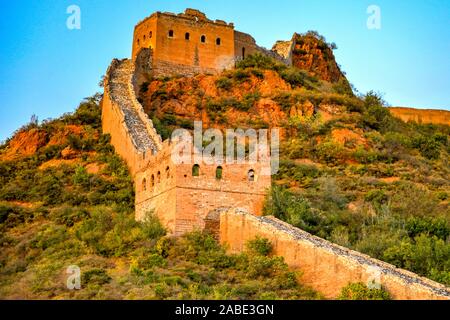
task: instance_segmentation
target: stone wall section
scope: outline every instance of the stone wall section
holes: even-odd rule
[[[220,242],[228,246],[230,252],[238,253],[243,251],[248,240],[254,240],[257,236],[269,239],[273,245],[273,255],[284,257],[286,263],[291,267],[301,271],[301,281],[323,294],[328,298],[336,298],[340,293],[341,289],[349,283],[358,282],[368,283],[371,279],[377,279],[379,274],[379,282],[391,295],[394,299],[407,300],[422,300],[439,299],[446,300],[450,299],[450,291],[447,287],[415,274],[349,249],[334,244],[310,234],[272,217],[258,217],[238,209],[231,209],[221,214],[220,221]]]
[[[421,109],[417,109],[401,107],[390,107],[389,110],[392,115],[400,119],[405,122],[409,122],[410,121],[418,123],[427,124],[437,124],[450,125],[450,111],[443,110]]]
[[[162,145],[161,137],[156,132],[151,121],[145,113],[143,108],[137,100],[134,91],[132,80],[134,72],[134,68],[131,60],[119,60],[115,59],[108,69],[104,85],[105,90],[102,102],[102,124],[103,132],[111,135],[111,143],[115,148],[117,153],[124,158],[128,165],[133,176],[147,155],[152,154],[156,154]]]
[[[177,236],[196,230],[204,230],[207,226],[207,218],[209,214],[218,208],[226,206],[237,206],[250,211],[258,215],[262,215],[262,209],[266,193],[271,183],[271,176],[262,175],[261,171],[266,167],[260,164],[210,164],[200,163],[198,176],[193,175],[193,160],[188,163],[174,163],[172,159],[173,143],[165,141],[161,150],[154,156],[150,156],[136,174],[136,220],[143,220],[146,214],[152,211],[159,217],[170,233]],[[222,176],[219,180],[216,175],[218,167],[222,167]],[[252,169],[254,179],[249,179],[249,173]]]

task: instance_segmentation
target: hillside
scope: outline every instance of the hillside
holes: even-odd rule
[[[202,120],[205,127],[230,128],[265,128],[278,127],[282,129],[281,165],[266,200],[265,212],[315,235],[414,272],[450,286],[450,167],[448,162],[450,150],[450,127],[445,125],[406,123],[392,116],[381,97],[373,92],[355,97],[329,49],[309,40],[309,36],[300,36],[293,68],[260,55],[250,56],[238,63],[236,68],[217,75],[201,74],[190,78],[182,77],[147,78],[139,88],[139,99],[162,138],[167,139],[176,127],[192,129],[193,120]],[[178,239],[167,237],[159,221],[150,214],[144,224],[134,221],[134,187],[128,169],[110,145],[110,137],[101,133],[100,95],[96,95],[82,102],[76,112],[39,124],[35,119],[19,130],[0,147],[0,298],[103,299],[316,299],[322,296],[303,285],[282,260],[270,255],[270,244],[260,238],[248,244],[246,253],[230,255],[207,234],[192,233]],[[83,272],[81,290],[69,291],[65,288],[66,270],[69,265],[79,265]],[[320,57],[307,63],[310,50]],[[375,298],[387,298],[378,292]]]
[[[247,252],[239,255],[230,255],[210,236],[195,232],[179,239],[165,237],[165,231],[157,219],[150,215],[144,224],[137,223],[134,218],[134,192],[131,178],[125,165],[114,153],[107,136],[101,134],[99,96],[97,95],[83,102],[75,113],[38,125],[35,120],[22,128],[1,147],[0,156],[1,189],[0,196],[0,299],[255,299],[317,299],[321,296],[297,282],[295,273],[288,270],[282,259],[268,256],[270,244],[258,241],[249,244]],[[82,290],[66,289],[67,268],[72,265],[80,266]]]
[[[274,185],[266,205],[266,212],[314,234],[448,285],[450,280],[450,247],[448,243],[450,227],[449,195],[450,191],[449,142],[450,127],[445,125],[406,123],[392,116],[381,97],[372,92],[358,98],[349,92],[343,95],[340,87],[314,76],[305,70],[284,67],[263,56],[253,56],[238,64],[236,70],[226,72],[218,76],[200,75],[189,79],[177,77],[150,80],[141,87],[140,100],[159,131],[166,138],[175,127],[192,128],[192,120],[202,120],[206,127],[233,128],[237,127],[266,128],[277,126],[282,128],[281,168],[274,180]]]

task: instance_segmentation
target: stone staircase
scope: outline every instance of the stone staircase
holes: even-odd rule
[[[131,84],[134,68],[132,61],[128,59],[119,61],[117,60],[117,65],[110,70],[109,79],[109,87],[111,100],[119,107],[124,119],[124,124],[136,149],[138,152],[156,154],[161,145],[161,139],[154,129],[150,119],[145,114],[141,105],[137,101]]]

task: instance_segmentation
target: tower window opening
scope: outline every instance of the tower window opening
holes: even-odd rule
[[[173,30],[169,30],[168,36],[171,38],[175,37],[174,36],[174,31]]]
[[[250,171],[249,169],[248,176],[248,181],[252,182],[255,181],[255,173],[253,169],[251,169]]]
[[[157,183],[160,183],[161,181],[161,173],[162,172],[158,171],[157,176]]]
[[[220,166],[216,168],[216,179],[221,180],[223,176],[223,168]]]
[[[200,174],[200,166],[197,164],[195,164],[192,169],[192,176],[198,177]]]
[[[221,45],[221,38],[217,38],[216,41],[216,45]]]
[[[151,177],[151,187],[153,188],[155,185],[155,177],[153,174]]]
[[[191,33],[187,32],[185,34],[185,40],[190,40],[190,34]]]
[[[206,42],[206,37],[207,36],[203,35],[201,37],[201,42],[204,43]]]
[[[166,169],[166,176],[168,180],[170,177],[170,169],[168,166]]]
[[[246,51],[244,46],[242,49],[242,59],[245,59],[245,53]]]
[[[147,190],[147,182],[145,178],[144,178],[142,182],[142,190],[145,191]]]
[[[153,34],[152,31],[150,31],[149,36],[149,38],[152,38]]]

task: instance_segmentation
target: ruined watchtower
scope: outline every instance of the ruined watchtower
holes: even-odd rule
[[[132,51],[132,57],[135,61],[142,49],[150,49],[152,74],[158,76],[162,76],[178,74],[187,76],[199,73],[216,73],[234,67],[235,62],[257,52],[269,55],[285,63],[285,59],[276,53],[257,46],[255,39],[250,35],[242,32],[236,31],[233,24],[220,20],[209,20],[204,13],[194,9],[186,9],[184,13],[177,14],[156,12],[136,25],[134,32],[134,37]]]
[[[136,218],[141,221],[147,213],[154,212],[171,232],[177,236],[197,229],[214,228],[214,223],[219,223],[217,209],[234,207],[244,209],[261,216],[265,195],[271,183],[271,176],[267,172],[270,162],[243,163],[237,164],[195,162],[194,156],[187,161],[177,162],[173,157],[174,143],[167,140],[156,156],[149,156],[147,160],[136,173]]]

